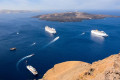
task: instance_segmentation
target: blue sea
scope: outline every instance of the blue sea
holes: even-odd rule
[[[90,63],[103,59],[113,54],[115,54],[119,53],[120,49],[120,18],[110,18],[91,20],[85,20],[81,22],[54,22],[42,20],[40,20],[36,18],[32,18],[32,16],[34,16],[42,14],[47,14],[52,12],[37,12],[35,13],[18,13],[4,14],[0,14],[0,80],[31,80],[41,78],[46,71],[53,67],[55,64],[67,61],[82,61]],[[105,38],[92,35],[90,31],[94,29],[96,29],[105,31],[109,36]],[[120,16],[120,11],[88,11],[89,13],[98,14],[102,14],[115,15]],[[26,64],[31,65],[36,68],[37,72],[38,71],[39,75],[38,77],[34,77],[26,68]],[[44,29],[46,25],[47,25],[56,29],[57,33],[57,34],[53,35],[48,33]],[[9,49],[13,47],[15,47],[18,49],[15,51],[10,51]],[[35,55],[30,57],[25,57],[32,54],[36,54]],[[55,40],[54,39],[59,36],[59,39]],[[26,62],[27,59],[27,64]]]

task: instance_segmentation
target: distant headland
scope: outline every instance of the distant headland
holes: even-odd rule
[[[8,13],[6,14],[13,13],[20,13],[33,12],[39,12],[39,10],[0,10],[0,13]]]
[[[34,18],[40,18],[42,20],[52,21],[65,22],[79,22],[83,20],[87,20],[96,19],[101,19],[109,17],[120,17],[120,16],[104,15],[98,14],[91,14],[83,12],[68,12],[64,13],[60,13],[48,14],[42,15],[34,16]]]

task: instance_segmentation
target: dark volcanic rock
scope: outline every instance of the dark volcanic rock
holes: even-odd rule
[[[100,19],[108,17],[120,17],[120,16],[116,16],[106,15],[99,15],[86,13],[80,12],[68,12],[64,13],[60,13],[50,14],[42,15],[34,16],[34,18],[40,18],[42,20],[52,21],[65,22],[78,22],[84,20],[96,19]]]

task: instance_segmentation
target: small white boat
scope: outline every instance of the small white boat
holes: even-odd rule
[[[15,33],[18,34],[19,34],[19,32]]]
[[[26,57],[31,57],[35,55],[33,54],[29,55]]]
[[[80,34],[83,35],[86,33],[84,32],[82,33]]]
[[[59,36],[54,39],[54,40],[58,40],[59,38]]]
[[[35,68],[30,65],[28,65],[26,66],[29,71],[34,75],[36,75],[34,76],[38,75],[38,73]]]
[[[36,44],[36,42],[34,42],[33,41],[32,46]]]
[[[49,32],[50,33],[55,34],[56,32],[57,31],[53,28],[48,27],[50,26],[45,26],[45,31]]]
[[[103,31],[95,30],[91,30],[91,33],[99,36],[105,37],[109,36]]]

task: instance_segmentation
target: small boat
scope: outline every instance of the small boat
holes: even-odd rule
[[[30,65],[28,65],[26,66],[29,71],[34,75],[36,75],[34,76],[38,75],[38,73],[35,68]]]
[[[55,38],[54,41],[58,40],[60,37],[59,36]]]
[[[86,33],[84,32],[82,33],[80,34],[83,35]]]
[[[91,33],[99,36],[105,37],[109,36],[103,31],[95,30],[91,30]]]
[[[37,43],[35,42],[33,43],[31,44],[34,45]]]
[[[16,50],[16,48],[10,48],[10,51],[12,51]]]
[[[56,32],[57,31],[53,28],[48,27],[50,26],[45,26],[45,31],[49,32],[50,33],[55,34]]]
[[[26,57],[31,57],[35,55],[33,54],[29,55]]]
[[[19,34],[19,32],[15,33],[18,34]]]

